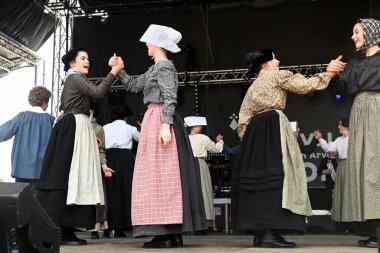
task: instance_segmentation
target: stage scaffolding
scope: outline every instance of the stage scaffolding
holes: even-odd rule
[[[45,5],[47,9],[55,14],[57,20],[54,35],[53,65],[52,82],[52,92],[53,96],[51,100],[51,113],[56,116],[59,115],[59,110],[60,98],[62,90],[62,81],[64,76],[63,65],[60,58],[71,48],[71,36],[73,29],[73,23],[74,17],[85,16],[102,16],[102,18],[107,18],[109,14],[104,11],[92,14],[86,13],[81,8],[77,0],[51,0]],[[203,85],[213,85],[234,84],[247,85],[252,83],[256,76],[251,78],[247,76],[247,69],[230,69],[226,70],[218,70],[183,72],[178,72],[178,82],[179,86],[189,86],[193,87],[196,109],[195,107],[196,115],[199,111],[198,105],[199,97],[198,86]],[[305,65],[280,67],[280,69],[292,71],[294,73],[299,73],[309,77],[317,73],[325,72],[327,64],[315,64],[313,65]],[[117,78],[111,87],[111,91],[123,90],[125,87]],[[97,85],[102,81],[103,77],[97,77],[93,78],[89,78],[90,83]]]
[[[76,7],[78,1],[74,0],[67,0],[63,1],[55,0],[50,0],[44,5],[47,11],[52,12],[56,18],[54,34],[53,50],[52,83],[51,92],[52,90],[51,107],[51,113],[57,117],[59,113],[59,108],[60,98],[62,91],[62,81],[65,74],[63,70],[64,66],[61,61],[61,57],[71,48],[72,39],[73,23],[74,14],[71,8]]]
[[[12,71],[24,67],[34,66],[37,73],[38,64],[41,59],[36,53],[4,34],[0,32],[0,48],[6,53],[3,55],[9,55],[9,59],[0,55],[0,78],[10,73]],[[35,72],[35,79],[37,75]]]

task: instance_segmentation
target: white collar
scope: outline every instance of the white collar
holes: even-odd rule
[[[48,113],[41,108],[43,107],[38,106],[34,106],[30,108],[29,111],[37,113]]]
[[[113,123],[120,124],[126,124],[126,121],[124,120],[118,119],[113,121],[115,122]]]

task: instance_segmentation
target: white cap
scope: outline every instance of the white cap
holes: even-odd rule
[[[177,53],[178,52],[182,50],[177,46],[177,44],[182,38],[182,37],[181,33],[177,31],[172,28],[166,26],[151,24],[140,39],[141,42],[149,43],[150,44],[163,48],[173,53]]]
[[[195,116],[188,116],[190,117],[185,117],[184,120],[185,124],[184,122],[185,127],[200,126],[207,126],[207,122],[205,117]]]

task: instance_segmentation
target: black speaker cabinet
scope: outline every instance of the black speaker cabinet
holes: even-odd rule
[[[52,253],[59,252],[59,244],[60,240],[59,233],[59,229],[53,222],[40,204],[32,194],[28,184],[22,183],[0,183],[0,253],[11,252],[15,250],[21,253]]]

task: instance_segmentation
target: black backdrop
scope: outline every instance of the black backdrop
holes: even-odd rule
[[[142,12],[133,12],[122,15],[112,15],[103,22],[98,18],[90,18],[83,17],[75,19],[73,38],[73,46],[83,46],[88,49],[91,60],[91,76],[105,76],[109,70],[107,63],[110,56],[115,52],[123,58],[127,72],[131,74],[143,73],[152,63],[147,54],[146,46],[138,40],[151,23],[167,25],[181,31],[183,38],[180,44],[191,45],[192,51],[186,62],[185,54],[169,55],[179,71],[245,68],[243,59],[245,54],[252,50],[271,47],[283,65],[292,65],[325,63],[341,54],[348,60],[354,56],[354,46],[350,38],[352,34],[352,26],[358,18],[372,15],[375,19],[380,17],[380,1],[339,0],[331,1],[302,2],[294,1],[275,8],[259,9],[253,8],[248,5],[232,6],[187,7],[182,9],[163,10],[150,13]],[[302,137],[306,145],[310,140],[312,131],[318,127],[329,141],[338,137],[337,124],[340,117],[349,115],[352,99],[344,98],[338,102],[326,91],[321,91],[311,97],[290,94],[285,112],[290,120],[298,121],[303,132]],[[220,133],[224,134],[226,143],[231,146],[237,143],[235,131],[231,127],[237,118],[242,99],[241,94],[243,84],[226,84],[220,85],[200,86],[200,114],[207,117],[208,125],[204,132],[212,137]],[[122,91],[112,91],[102,104],[100,123],[105,123],[108,118],[108,105],[121,102],[127,104],[135,114],[130,120],[132,124],[141,119],[146,108],[142,102],[142,94],[128,94]],[[178,112],[184,117],[194,114],[194,96],[193,87],[180,87],[178,97]],[[322,185],[321,178],[316,176],[316,169],[322,157],[322,150],[318,147],[315,154],[304,157],[310,187],[318,187]]]
[[[51,14],[45,14],[42,6],[35,1],[27,0],[0,0],[0,31],[15,40],[32,50],[37,51],[41,47],[54,31],[55,21],[55,17]]]

